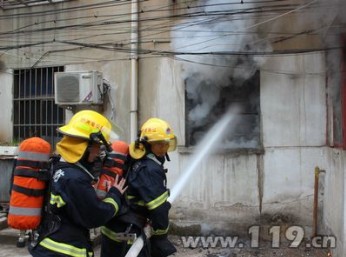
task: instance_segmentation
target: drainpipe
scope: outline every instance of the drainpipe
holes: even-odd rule
[[[139,9],[138,0],[132,0],[131,5],[131,73],[130,96],[130,142],[134,142],[137,136],[138,124],[138,44],[138,30],[139,24],[138,17],[139,19],[138,11]]]
[[[318,232],[318,211],[319,205],[318,207],[319,197],[319,180],[320,174],[321,172],[325,172],[325,170],[321,170],[319,167],[315,167],[314,178],[314,189],[313,208],[313,225],[312,238],[317,236]]]

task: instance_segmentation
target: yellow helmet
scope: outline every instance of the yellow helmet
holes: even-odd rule
[[[140,141],[154,142],[157,141],[165,141],[170,143],[170,145],[168,151],[173,151],[176,149],[177,141],[176,143],[176,138],[172,129],[169,124],[165,121],[161,119],[157,118],[150,118],[142,125],[141,130],[140,137]]]
[[[145,147],[143,143],[144,142],[150,143],[154,142],[163,141],[169,142],[169,147],[167,151],[170,152],[175,150],[177,145],[177,141],[173,131],[169,124],[165,121],[161,119],[157,118],[149,118],[142,126],[140,132],[139,141],[131,143],[129,148],[130,154],[133,158],[138,159],[142,158],[145,155],[146,151]]]
[[[110,122],[104,116],[100,114],[95,111],[89,110],[82,110],[73,115],[73,116],[67,124],[57,129],[59,132],[67,136],[90,140],[93,134],[101,133],[105,140],[108,142],[110,138],[112,126]]]

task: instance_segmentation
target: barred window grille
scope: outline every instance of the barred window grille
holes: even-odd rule
[[[59,139],[56,129],[64,123],[64,110],[54,103],[54,72],[63,71],[63,66],[59,67],[51,67],[28,69],[22,69],[14,70],[14,83],[13,106],[14,110],[13,115],[13,141],[18,143],[27,138],[35,136],[41,137],[49,142],[54,146]]]

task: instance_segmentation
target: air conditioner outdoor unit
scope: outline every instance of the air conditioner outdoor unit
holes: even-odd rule
[[[74,105],[98,105],[103,103],[103,82],[102,73],[97,71],[88,71],[84,72],[55,72],[54,75],[55,99],[55,103],[59,105],[63,105],[67,106]]]

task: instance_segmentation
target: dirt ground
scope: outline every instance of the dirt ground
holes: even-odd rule
[[[289,248],[288,245],[283,243],[279,248],[271,248],[271,242],[261,242],[261,245],[257,248],[252,248],[248,247],[248,242],[243,241],[243,247],[225,248],[216,247],[214,248],[205,248],[201,247],[193,248],[185,248],[180,237],[176,236],[170,236],[170,239],[174,244],[177,248],[177,253],[173,256],[180,257],[282,257],[331,257],[332,255],[328,249],[319,249],[303,247],[301,246],[297,248]]]
[[[329,250],[313,249],[295,248],[281,247],[277,249],[271,248],[269,242],[265,243],[257,249],[250,249],[246,247],[242,249],[238,247],[232,248],[209,248],[209,249],[200,247],[194,248],[184,248],[180,237],[176,236],[170,236],[170,239],[174,244],[177,248],[177,252],[173,257],[331,257],[331,255],[328,255]],[[14,237],[9,240],[4,240],[4,238],[1,238],[0,247],[0,257],[28,257],[32,256],[28,253],[26,248],[17,248],[15,244],[16,241]],[[95,257],[100,257],[100,247],[99,245],[95,247]]]
[[[267,241],[260,241],[259,248],[249,248],[250,242],[245,240],[239,239],[237,246],[231,248],[229,247],[224,248],[220,247],[214,247],[206,248],[199,245],[195,247],[188,247],[184,246],[183,239],[182,237],[174,235],[170,235],[169,238],[176,247],[178,252],[173,255],[176,257],[332,257],[328,249],[323,249],[307,248],[305,242],[301,244],[299,248],[289,248],[287,243],[282,242],[279,248],[271,248],[271,242]],[[17,232],[12,229],[0,230],[0,257],[30,257],[30,254],[28,253],[26,248],[16,248],[17,236]],[[100,257],[100,244],[94,247],[95,253],[95,257]]]

